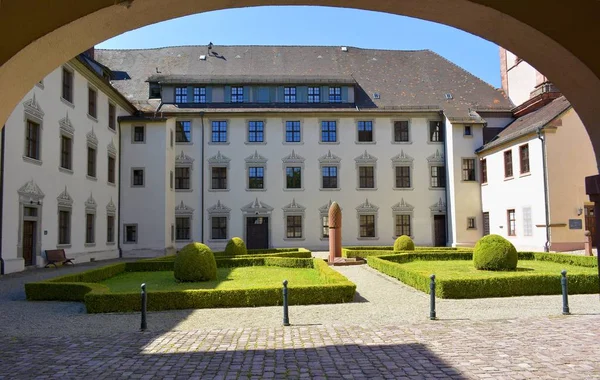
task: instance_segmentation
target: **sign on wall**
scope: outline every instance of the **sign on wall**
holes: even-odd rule
[[[582,229],[582,220],[580,219],[569,219],[569,229]]]

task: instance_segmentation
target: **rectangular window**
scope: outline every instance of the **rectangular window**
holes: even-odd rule
[[[171,241],[173,242],[175,239],[175,228],[174,224],[171,224],[170,234],[171,236]]]
[[[325,188],[336,188],[338,187],[337,180],[338,179],[337,174],[338,168],[335,166],[325,166],[323,167],[322,168],[322,187]]]
[[[231,87],[231,103],[243,103],[244,99],[244,88],[240,86],[235,86],[237,87]]]
[[[191,171],[189,167],[176,167],[175,170],[175,189],[190,189],[190,177]]]
[[[24,217],[37,217],[38,213],[37,212],[37,208],[31,207],[24,207],[23,214]]]
[[[212,121],[212,137],[211,141],[214,143],[223,143],[227,142],[227,121]]]
[[[133,186],[144,186],[144,170],[142,169],[134,169],[133,168],[132,173],[133,178],[132,183]]]
[[[212,170],[212,189],[218,189],[220,190],[227,189],[227,168],[225,167],[213,167]]]
[[[360,237],[364,238],[367,237],[374,237],[376,236],[375,231],[375,215],[360,215]]]
[[[286,219],[287,226],[286,227],[286,238],[302,238],[302,216],[294,216],[287,216]]]
[[[263,189],[264,187],[264,167],[250,167],[248,168],[249,178],[248,187],[251,189]]]
[[[114,227],[115,217],[111,215],[107,215],[107,243],[114,243]]]
[[[173,130],[170,130],[170,147],[173,148],[174,144],[174,135]]]
[[[476,171],[475,166],[475,159],[463,159],[462,162],[462,180],[465,181],[474,181],[476,180],[475,175]]]
[[[112,184],[116,183],[115,182],[115,158],[110,156],[108,158],[108,182]]]
[[[396,188],[410,188],[411,186],[411,177],[410,173],[411,169],[410,166],[397,166],[395,169],[395,180]]]
[[[430,142],[443,142],[444,140],[444,135],[442,125],[440,121],[430,121],[429,124],[429,132]]]
[[[138,241],[137,225],[125,225],[125,243],[137,243]]]
[[[59,212],[59,229],[58,244],[63,245],[70,244],[70,239],[71,211],[61,210]]]
[[[308,87],[308,95],[307,102],[310,103],[320,103],[320,87]]]
[[[516,218],[515,211],[516,210],[512,209],[511,210],[507,210],[507,218],[508,232],[508,236],[516,236]]]
[[[39,124],[29,120],[27,120],[26,139],[25,155],[30,158],[38,160],[40,159],[40,126]]]
[[[262,121],[249,121],[248,124],[248,142],[253,143],[257,143],[264,142],[264,122]]]
[[[175,103],[187,103],[187,87],[176,87],[175,90]]]
[[[191,141],[191,121],[176,121],[176,142],[179,143],[190,143]]]
[[[373,142],[373,128],[372,121],[358,121],[358,141],[361,142]]]
[[[227,239],[227,217],[212,217],[211,230],[211,239],[216,240],[222,240]]]
[[[94,118],[97,118],[97,91],[91,88],[88,88],[88,114]]]
[[[60,166],[65,169],[72,170],[72,139],[65,136],[61,136],[61,159]]]
[[[431,172],[430,184],[432,188],[445,188],[446,184],[445,166],[431,166],[430,170]]]
[[[329,102],[332,103],[340,103],[341,101],[341,87],[330,87],[329,90]]]
[[[512,156],[512,152],[513,151],[509,150],[504,152],[504,174],[505,178],[508,178],[513,177],[513,171]]]
[[[286,170],[286,188],[289,189],[300,189],[301,187],[301,167],[287,167]]]
[[[67,101],[71,103],[73,102],[73,72],[65,68],[63,68],[62,81],[62,98]]]
[[[110,103],[108,105],[108,128],[112,130],[116,130],[116,107],[114,104]]]
[[[471,126],[466,125],[465,127],[464,125],[464,135],[467,136],[472,136],[472,130]]]
[[[174,175],[173,171],[170,171],[170,189],[173,189],[174,187]]]
[[[284,90],[284,103],[296,103],[296,87],[285,87]]]
[[[177,217],[176,220],[176,240],[190,240],[191,220],[191,218],[187,217]]]
[[[374,167],[372,166],[360,166],[359,169],[359,188],[364,189],[371,189],[375,187],[374,184]]]
[[[301,142],[301,128],[300,121],[286,121],[286,142]]]
[[[145,142],[145,127],[143,126],[134,126],[133,141],[135,143]]]
[[[523,232],[524,236],[533,236],[533,229],[532,216],[531,207],[525,207],[522,209],[523,215]]]
[[[329,236],[329,219],[328,215],[322,215],[321,218],[322,234],[322,238],[328,238]]]
[[[161,87],[159,83],[155,82],[150,82],[149,85],[149,99],[160,99],[161,97]]]
[[[481,182],[483,183],[487,183],[487,161],[486,159],[482,159],[480,164],[481,166]]]
[[[525,174],[530,172],[529,151],[528,144],[526,144],[519,147],[520,165],[520,174]]]
[[[395,121],[394,124],[394,142],[409,142],[409,125],[408,121]]]
[[[321,124],[321,141],[324,142],[337,142],[337,134],[336,121],[322,121]]]
[[[88,146],[87,151],[87,176],[95,178],[96,176],[96,149],[93,148]]]
[[[396,236],[403,236],[401,235],[411,236],[411,220],[410,215],[396,215],[396,221],[395,230]]]
[[[206,88],[204,87],[194,87],[193,92],[193,102],[196,103],[206,103]]]
[[[474,217],[468,217],[467,220],[467,229],[476,229],[476,218]]]
[[[85,243],[88,244],[93,244],[95,241],[95,225],[94,227],[95,215],[93,214],[86,214],[86,230]]]

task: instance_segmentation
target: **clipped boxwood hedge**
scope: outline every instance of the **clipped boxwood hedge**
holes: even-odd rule
[[[450,279],[436,278],[436,296],[440,298],[449,298],[456,299],[540,295],[548,295],[561,294],[560,275],[533,274],[529,276],[488,278],[476,279]],[[367,261],[369,266],[425,293],[429,293],[430,277],[407,269],[400,264],[416,260],[472,260],[472,253],[468,252],[440,253],[432,252],[425,253],[409,253],[369,257]],[[537,260],[589,267],[597,267],[596,257],[581,256],[550,253],[523,252],[519,254],[519,260]],[[569,294],[593,294],[597,292],[598,286],[598,275],[573,274],[568,276]]]
[[[403,253],[426,252],[444,253],[461,252],[465,252],[472,253],[473,249],[465,248],[456,249],[458,248],[432,247],[415,247],[415,250],[407,251],[394,251],[392,247],[367,247],[370,248],[377,248],[372,250],[367,248],[362,249],[342,248],[342,256],[349,258],[365,258],[373,256],[393,255]]]

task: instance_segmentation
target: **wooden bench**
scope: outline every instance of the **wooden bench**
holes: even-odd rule
[[[67,258],[64,249],[57,249],[53,250],[46,250],[46,258],[47,264],[45,265],[46,269],[49,265],[54,265],[56,269],[57,266],[56,263],[60,263],[64,265],[68,264],[69,263],[73,265],[75,264],[71,261],[74,259]]]

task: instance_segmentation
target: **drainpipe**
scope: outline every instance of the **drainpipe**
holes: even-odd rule
[[[117,204],[118,202],[117,211],[117,219],[116,223],[117,227],[117,245],[119,253],[119,258],[122,258],[123,256],[120,237],[121,227],[120,220],[121,222],[121,201],[120,203],[121,195],[121,188],[122,190],[121,181],[122,154],[122,140],[121,135],[122,131],[121,128],[120,121],[118,121],[118,142],[119,150],[117,155],[119,162],[119,170],[118,175],[114,176],[118,179],[118,183]]]
[[[204,244],[204,232],[205,228],[204,223],[204,192],[205,194],[204,185],[204,173],[205,151],[204,147],[205,143],[204,139],[205,134],[204,127],[204,112],[200,112],[201,122],[201,157],[200,176],[201,182],[200,186],[201,194],[201,205],[200,209],[201,219],[201,227],[202,225],[201,232],[200,241]]]
[[[2,257],[2,243],[3,219],[3,202],[4,184],[5,150],[5,134],[6,128],[5,125],[2,129],[1,136],[0,147],[1,151],[0,166],[0,275],[5,275],[4,261]]]
[[[544,252],[549,252],[550,242],[549,204],[548,193],[547,168],[546,155],[545,134],[542,138],[543,127],[537,129],[537,134],[538,138],[541,142],[542,152],[543,176],[544,186],[545,212],[545,220],[546,238],[546,242],[544,248]]]

